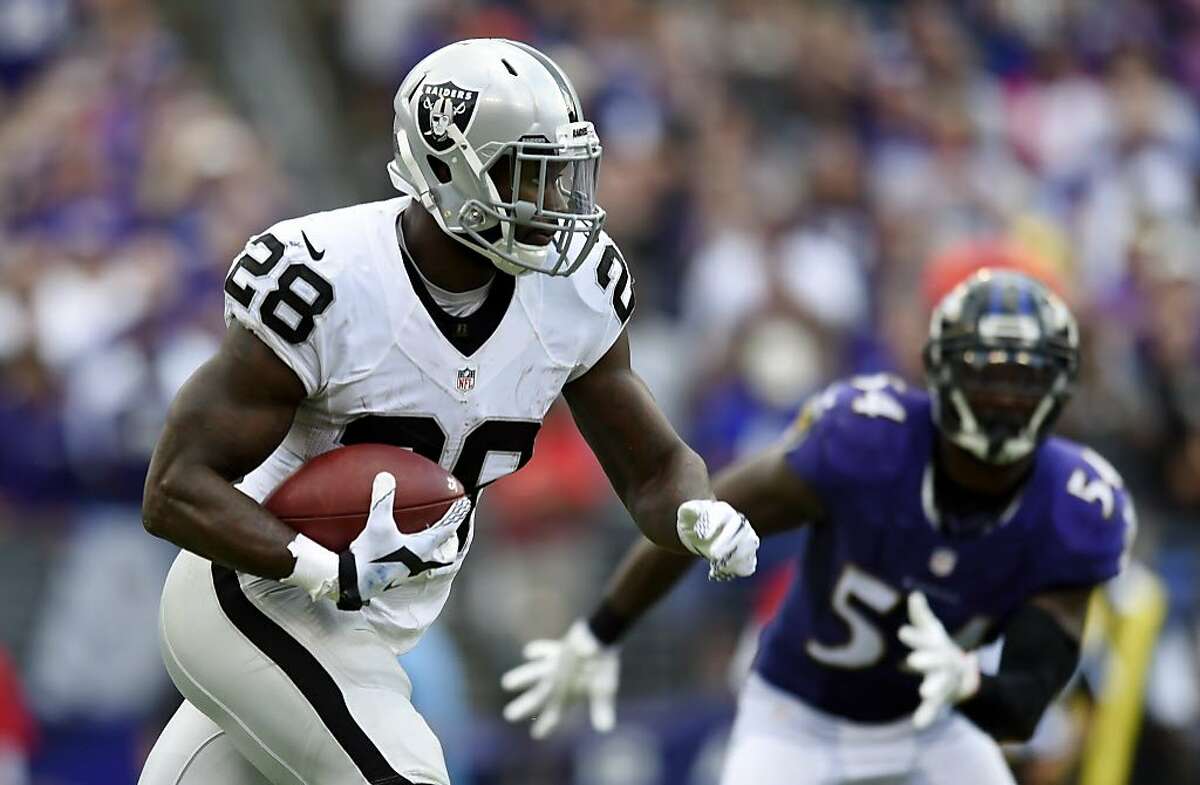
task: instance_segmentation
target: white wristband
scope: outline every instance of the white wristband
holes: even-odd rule
[[[337,555],[302,534],[298,535],[286,546],[296,559],[295,567],[291,575],[281,579],[282,583],[299,587],[305,590],[314,602],[324,597],[335,598],[339,592],[338,581],[339,560]]]

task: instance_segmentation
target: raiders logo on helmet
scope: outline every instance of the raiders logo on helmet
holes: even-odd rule
[[[424,85],[417,97],[416,115],[421,136],[426,145],[435,152],[443,152],[452,146],[453,142],[448,133],[451,123],[465,134],[474,115],[479,92],[462,88],[449,81]]]

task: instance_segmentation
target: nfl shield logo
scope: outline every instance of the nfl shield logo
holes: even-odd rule
[[[469,367],[459,370],[457,377],[457,391],[465,393],[472,391],[475,385],[476,377],[476,370]]]
[[[933,553],[931,557],[929,567],[931,573],[938,577],[946,577],[953,573],[957,563],[957,557],[955,552],[948,548],[937,548]]]

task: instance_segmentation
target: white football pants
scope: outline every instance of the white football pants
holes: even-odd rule
[[[331,602],[312,602],[302,590],[272,581],[243,577],[184,550],[173,565],[164,588],[160,613],[161,646],[168,673],[186,700],[158,740],[140,777],[141,785],[449,785],[438,740],[410,703],[411,683],[391,651],[360,613],[339,611]]]
[[[751,674],[743,688],[720,785],[965,785],[1016,785],[997,743],[962,716],[954,712],[921,732],[913,727],[910,718],[877,725],[854,723],[816,710],[789,693],[772,686],[756,674]]]

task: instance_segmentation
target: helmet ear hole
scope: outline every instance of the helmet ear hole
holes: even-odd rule
[[[452,178],[452,172],[447,164],[433,155],[427,155],[427,162],[433,174],[440,184],[446,184],[450,182]]]

